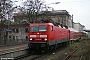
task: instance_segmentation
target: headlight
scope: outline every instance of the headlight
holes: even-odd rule
[[[47,38],[43,39],[46,41],[47,41]]]
[[[29,39],[32,40],[32,38]]]

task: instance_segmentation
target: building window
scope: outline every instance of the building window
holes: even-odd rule
[[[17,27],[16,32],[17,33],[19,33],[19,29]]]
[[[28,33],[28,28],[25,28],[25,32]]]
[[[19,33],[19,29],[17,28],[12,30],[14,31],[12,32]]]
[[[15,36],[13,36],[14,41],[15,40]]]
[[[28,40],[28,36],[26,36],[26,40]]]
[[[18,39],[18,36],[16,36],[16,39]]]
[[[9,39],[11,39],[11,35],[10,34]]]
[[[15,29],[11,29],[13,30],[14,33],[15,31]]]

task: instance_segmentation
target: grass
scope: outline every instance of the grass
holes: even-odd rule
[[[82,60],[90,60],[90,39],[88,40],[83,40],[79,42],[76,43],[72,41],[73,42],[70,42],[69,46],[70,44],[70,49],[73,49],[77,47],[78,51],[77,57],[78,56],[82,56]]]

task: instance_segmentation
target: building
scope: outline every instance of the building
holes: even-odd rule
[[[74,27],[72,26],[73,24],[72,16],[65,10],[56,10],[54,11],[42,11],[42,12],[38,14],[38,19],[37,17],[36,24],[38,21],[38,23],[43,19],[47,20],[45,19],[51,19],[55,22],[59,23],[65,26]],[[19,24],[21,20],[27,20],[28,23],[31,23],[30,18],[29,16],[28,18],[28,16],[24,14],[21,14],[17,15],[17,13],[14,17],[15,23]],[[35,21],[34,19],[33,21]]]
[[[55,10],[53,11],[45,11],[41,12],[42,14],[39,19],[41,18],[42,19],[51,19],[55,22],[59,23],[65,26],[74,27],[72,26],[73,24],[72,16],[65,10]]]
[[[5,25],[5,26],[4,25],[1,26],[0,24],[0,27],[1,27],[0,29],[0,45],[3,45],[4,44],[4,45],[7,44],[10,45],[11,44],[12,45],[12,44],[20,44],[20,43],[25,43],[28,42],[28,26],[29,24],[26,23],[21,23],[21,24],[10,24],[9,26],[8,25]],[[2,28],[2,26],[4,26],[3,28]],[[2,29],[1,28],[2,28]]]
[[[86,26],[79,24],[81,23],[73,23],[75,29],[76,29],[81,32],[84,30],[82,29]]]
[[[5,31],[6,25],[1,23],[0,23],[0,41],[2,38],[3,40],[5,35]]]
[[[24,14],[19,13],[21,14],[14,13],[14,23],[16,24],[20,24],[22,20],[28,20],[26,21],[30,22],[28,16]]]
[[[28,40],[28,25],[30,24],[11,24],[10,27],[9,31],[10,30],[8,33],[8,40]]]

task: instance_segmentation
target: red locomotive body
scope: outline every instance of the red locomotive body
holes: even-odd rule
[[[28,28],[28,36],[29,44],[28,45],[30,49],[42,49],[40,48],[45,49],[47,49],[51,47],[52,45],[55,49],[56,45],[57,45],[64,42],[68,42],[70,37],[70,31],[67,29],[55,26],[51,23],[36,23],[34,24],[30,24]]]

